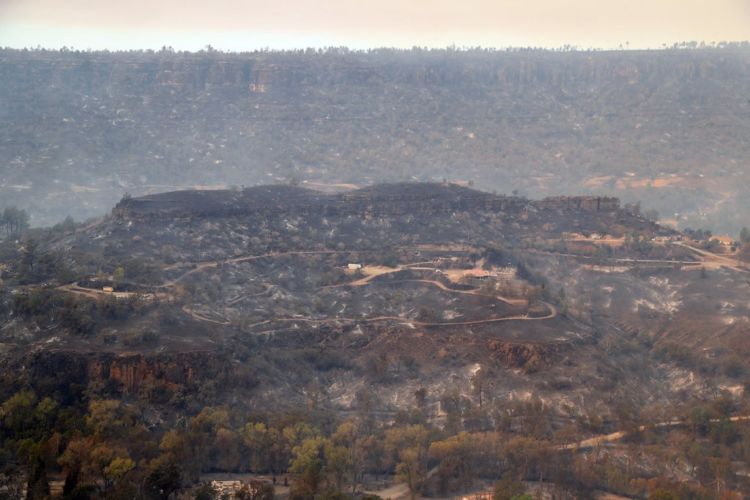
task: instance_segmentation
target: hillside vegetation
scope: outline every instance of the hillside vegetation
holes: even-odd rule
[[[598,498],[601,491],[638,498],[740,498],[750,487],[750,391],[750,282],[742,248],[712,243],[707,233],[682,233],[660,226],[616,198],[588,196],[537,199],[492,194],[449,183],[389,183],[332,194],[288,185],[262,185],[242,189],[175,191],[121,199],[103,219],[82,225],[68,221],[48,229],[27,228],[0,243],[0,496],[31,498],[222,498],[209,483],[216,477],[240,477],[248,490],[235,498],[323,499],[444,497],[493,492],[496,499],[552,495],[560,499]]]

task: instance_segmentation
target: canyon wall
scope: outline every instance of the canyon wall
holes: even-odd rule
[[[105,213],[126,192],[136,196],[181,189],[227,189],[274,183],[302,183],[371,185],[386,182],[453,180],[508,194],[517,192],[531,198],[573,194],[625,197],[666,214],[680,213],[680,222],[692,227],[743,227],[750,213],[749,198],[740,192],[749,182],[743,169],[750,157],[750,89],[750,51],[746,45],[721,49],[601,52],[513,51],[304,51],[227,54],[211,51],[191,54],[168,51],[114,53],[0,50],[0,159],[0,199],[30,211],[33,224],[57,223],[68,214],[79,220]]]

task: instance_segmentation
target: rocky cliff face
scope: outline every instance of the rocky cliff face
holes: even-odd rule
[[[496,360],[501,365],[512,368],[520,368],[528,372],[535,371],[551,364],[557,359],[560,354],[571,348],[570,343],[546,343],[512,342],[492,340],[487,342],[487,348],[491,353],[492,358]]]
[[[8,50],[1,52],[0,79],[12,82],[22,82],[90,90],[107,87],[114,93],[140,86],[171,91],[200,92],[208,90],[220,92],[260,93],[311,86],[333,86],[338,85],[377,86],[387,82],[464,88],[465,84],[490,85],[511,89],[532,85],[550,85],[563,86],[619,82],[633,84],[664,76],[666,70],[673,79],[689,82],[715,77],[732,78],[746,76],[749,69],[742,47],[729,50],[600,53],[558,53],[542,51],[445,53],[440,51],[426,52],[398,52],[385,50],[368,54],[344,51],[231,54],[207,52],[197,54],[162,52],[99,53],[42,51],[38,52]]]
[[[158,383],[174,389],[184,386],[189,386],[211,381],[220,384],[236,383],[240,380],[232,375],[231,366],[221,355],[214,352],[201,352],[153,354],[135,354],[121,355],[105,352],[41,351],[21,359],[15,368],[27,373],[29,380],[34,384],[44,384],[46,390],[51,392],[52,381],[57,380],[63,385],[77,384],[83,387],[93,384],[100,386],[111,384],[126,394],[137,394],[141,391]]]
[[[136,394],[146,386],[158,382],[174,387],[184,386],[208,380],[213,380],[220,384],[228,381],[229,368],[223,360],[218,359],[216,353],[204,352],[193,353],[173,353],[166,355],[154,355],[150,356],[136,355],[115,356],[106,354],[90,360],[87,367],[89,381],[103,381],[112,380],[119,384],[125,393]]]

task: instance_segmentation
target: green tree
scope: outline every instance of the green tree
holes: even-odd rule
[[[396,467],[396,475],[398,479],[406,483],[409,489],[411,499],[414,500],[423,488],[426,477],[426,469],[423,451],[418,448],[414,447],[403,449],[399,454],[400,460]]]
[[[46,465],[40,455],[34,458],[29,475],[26,500],[40,500],[48,498],[50,493],[49,484],[46,472]]]
[[[215,500],[218,495],[217,491],[212,487],[210,483],[207,483],[200,486],[195,492],[195,500]]]
[[[657,210],[653,209],[648,209],[643,212],[644,217],[649,220],[654,222],[658,222],[659,218],[659,214]]]
[[[290,498],[303,499],[313,498],[319,492],[323,477],[323,470],[325,462],[325,448],[327,444],[327,440],[321,437],[313,437],[305,440],[293,449],[293,458],[290,464],[290,471],[297,475],[290,492]]]
[[[514,478],[512,474],[506,472],[500,480],[496,482],[493,488],[493,500],[521,500],[525,492],[525,487],[522,482]]]
[[[680,496],[676,494],[664,489],[656,489],[653,493],[649,494],[648,499],[651,500],[679,500]]]
[[[239,469],[242,456],[240,449],[241,438],[236,431],[223,427],[216,430],[212,443],[214,449],[213,458],[213,465],[219,469],[225,471],[235,471]]]
[[[20,235],[29,228],[29,214],[24,210],[13,207],[6,207],[0,215],[0,225],[4,226],[7,237],[16,237]]]
[[[63,491],[66,495],[71,493],[88,479],[84,475],[84,466],[93,446],[93,439],[89,438],[78,438],[70,441],[65,450],[58,460],[58,462],[63,468],[66,477]]]
[[[442,494],[462,489],[470,485],[476,468],[473,462],[475,444],[468,433],[463,432],[455,436],[450,437],[444,440],[431,443],[428,454],[430,459],[438,462],[438,470],[437,474]]]
[[[137,419],[133,409],[116,400],[92,400],[89,404],[89,411],[85,419],[86,427],[92,435],[100,439],[126,439],[138,426]]]
[[[330,479],[330,483],[335,487],[335,491],[339,493],[343,491],[345,482],[347,477],[351,477],[352,471],[352,456],[347,448],[343,446],[337,445],[327,439],[324,447],[325,469],[325,473]]]
[[[125,271],[124,267],[120,266],[118,266],[113,272],[112,278],[114,283],[117,284],[122,282],[125,278]]]
[[[413,425],[404,427],[399,427],[387,430],[385,436],[385,448],[391,463],[395,463],[395,470],[397,477],[408,485],[412,499],[422,491],[427,471],[428,448],[430,441],[430,431],[421,425]]]
[[[157,498],[167,500],[172,493],[180,488],[182,484],[182,471],[179,465],[173,461],[168,460],[159,460],[155,461],[145,479],[144,484],[146,491]]]
[[[244,428],[242,434],[243,441],[249,450],[249,463],[250,469],[256,472],[265,472],[273,469],[272,450],[274,444],[273,441],[278,439],[278,432],[274,429],[270,429],[262,422],[256,423],[248,423]],[[274,440],[273,431],[277,432]]]
[[[457,434],[462,429],[462,421],[463,407],[461,395],[455,388],[451,390],[447,390],[440,399],[440,406],[442,411],[446,413],[445,431],[451,434]]]
[[[544,442],[528,437],[519,436],[511,439],[507,442],[505,449],[506,460],[510,469],[519,480],[533,477],[539,468],[539,460]]]
[[[346,452],[345,462],[343,462],[346,466],[346,473],[350,481],[352,495],[354,495],[363,474],[366,460],[366,452],[368,443],[366,438],[360,435],[360,431],[359,427],[355,421],[352,420],[341,423],[331,437],[332,443]]]
[[[33,426],[34,416],[34,411],[37,401],[36,396],[33,391],[27,390],[23,390],[18,392],[4,402],[0,408],[0,420],[3,424],[3,427],[9,431],[17,438],[23,438],[25,430]]]
[[[110,484],[115,484],[121,481],[129,472],[135,468],[135,463],[131,458],[118,456],[113,459],[104,469],[104,474]]]

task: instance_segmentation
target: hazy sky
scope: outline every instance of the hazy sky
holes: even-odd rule
[[[613,48],[628,43],[631,48],[656,47],[681,41],[729,41],[750,40],[750,0],[265,0],[159,0],[0,0],[0,46],[22,47],[27,46],[124,49],[129,48],[157,48],[167,44],[179,49],[199,49],[209,44],[224,50],[249,50],[262,47],[289,48],[345,45],[356,48],[391,46],[401,47],[422,46],[538,46],[557,47],[567,44],[583,47]]]

